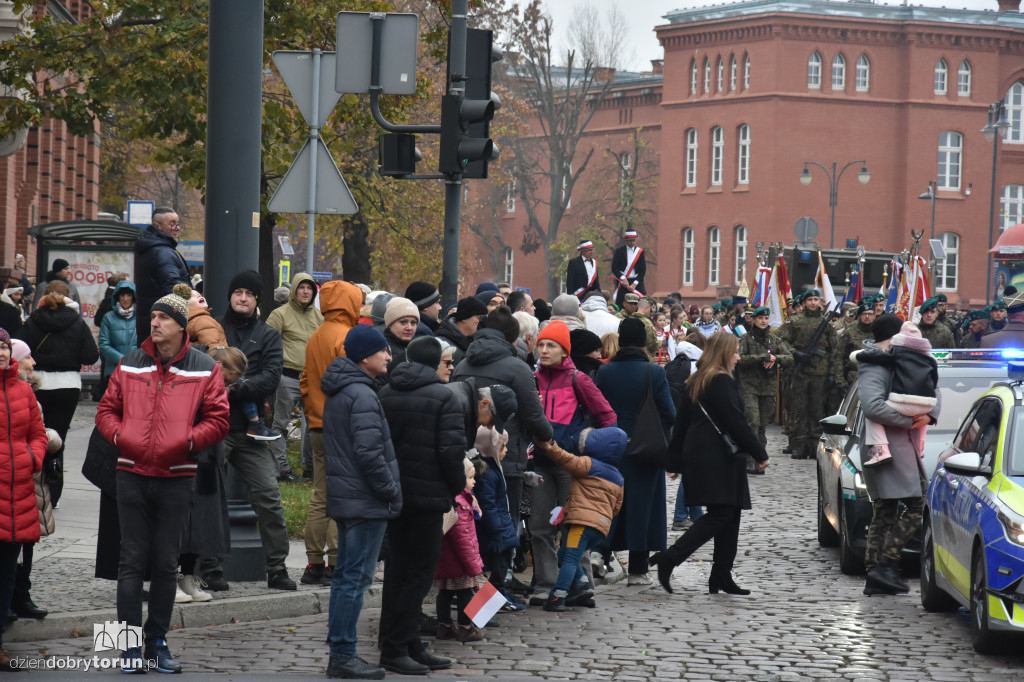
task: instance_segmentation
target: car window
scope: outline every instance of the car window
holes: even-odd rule
[[[1024,442],[1020,442],[1024,437],[1024,408],[1016,407],[1011,418],[1012,429],[1012,446],[1008,448],[1004,448],[1004,467],[1007,474],[1011,476],[1024,476]]]
[[[956,431],[962,420],[969,411],[974,401],[983,393],[996,382],[1004,380],[1006,377],[990,376],[967,377],[961,376],[945,376],[940,372],[938,387],[941,399],[940,413],[937,424],[929,429],[938,432],[952,432]]]
[[[1002,409],[1000,401],[993,399],[987,399],[979,403],[976,411],[960,435],[961,442],[957,447],[964,452],[975,452],[982,455],[983,461],[987,456],[990,462],[998,443]]]
[[[861,413],[859,397],[856,382],[849,390],[843,412],[847,419],[847,428],[853,433],[860,433],[859,417]]]

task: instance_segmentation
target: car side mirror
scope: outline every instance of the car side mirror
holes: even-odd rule
[[[836,414],[824,418],[820,420],[820,424],[824,433],[831,435],[839,435],[841,436],[850,435],[850,431],[847,427],[847,416],[840,414]]]
[[[979,453],[971,452],[959,452],[950,456],[940,463],[940,466],[950,473],[959,475],[972,476],[983,473],[982,458]]]

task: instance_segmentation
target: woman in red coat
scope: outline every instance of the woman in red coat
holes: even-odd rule
[[[17,363],[11,361],[11,338],[5,330],[0,329],[0,388],[7,413],[7,419],[0,419],[0,613],[6,614],[10,606],[22,543],[39,541],[40,529],[33,474],[41,468],[48,441],[37,401],[30,385],[19,379]],[[11,658],[2,648],[2,634],[3,620],[0,620],[0,668],[11,669]]]

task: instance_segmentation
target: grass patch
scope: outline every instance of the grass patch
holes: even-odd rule
[[[305,526],[313,488],[312,482],[300,482],[298,483],[283,483],[279,484],[288,534],[291,539],[303,539]],[[301,463],[300,440],[288,441],[286,452],[290,467],[293,472],[302,472],[303,468]]]

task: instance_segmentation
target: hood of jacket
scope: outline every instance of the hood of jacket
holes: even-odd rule
[[[334,359],[324,373],[321,382],[321,387],[324,393],[329,396],[337,393],[350,384],[361,383],[375,390],[375,383],[368,373],[347,357],[342,356]]]
[[[314,304],[316,299],[317,287],[316,283],[308,273],[300,272],[295,274],[291,281],[289,297],[287,304],[295,308],[297,311],[302,312]],[[300,284],[305,282],[310,284],[313,288],[314,295],[308,304],[303,305],[297,299],[297,290]]]
[[[80,317],[77,311],[68,305],[60,305],[56,310],[52,310],[48,307],[44,306],[39,308],[32,312],[30,319],[43,331],[49,333],[59,333],[65,330],[74,324]]]
[[[135,243],[134,250],[136,254],[141,254],[153,248],[167,246],[176,250],[177,242],[174,238],[161,231],[151,224],[140,234]]]
[[[117,284],[111,294],[110,301],[115,310],[116,310],[119,304],[118,298],[121,293],[125,291],[130,291],[133,296],[133,300],[137,298],[136,293],[136,288],[134,283],[128,280],[123,280]]]
[[[602,296],[592,296],[584,301],[581,305],[581,310],[588,312],[592,312],[601,311],[608,312],[608,304]]]
[[[363,294],[359,288],[347,282],[339,281],[331,281],[324,284],[320,291],[320,309],[324,316],[325,322],[340,323],[353,328],[357,323],[359,316],[359,310],[362,304]]]
[[[473,335],[472,340],[466,352],[465,360],[471,365],[486,365],[507,357],[515,357],[515,349],[505,338],[503,334],[496,330],[484,328],[479,330]]]
[[[617,467],[627,446],[628,436],[623,430],[613,426],[604,428],[584,430],[580,437],[582,454],[613,466]]]
[[[397,365],[390,371],[388,383],[395,390],[406,392],[434,383],[443,383],[435,369],[421,363],[406,361]]]

